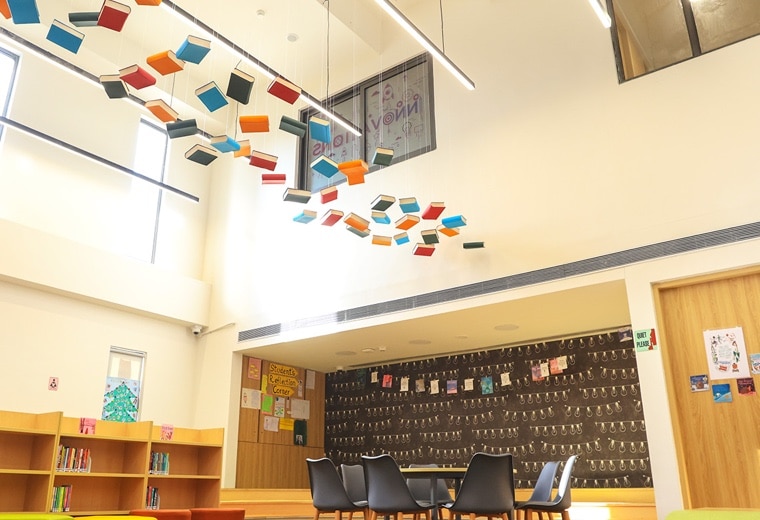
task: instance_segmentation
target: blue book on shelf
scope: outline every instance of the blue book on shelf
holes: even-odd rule
[[[443,218],[441,222],[442,225],[448,228],[452,228],[461,227],[466,225],[466,219],[461,215],[455,215],[447,218]]]
[[[208,53],[210,50],[210,41],[190,35],[185,40],[180,46],[175,54],[178,59],[195,64],[199,64]]]
[[[331,134],[329,121],[328,121],[312,116],[309,120],[309,131],[311,139],[326,143],[331,143]]]
[[[50,41],[75,54],[78,52],[84,37],[84,34],[68,26],[57,20],[54,20],[48,31],[46,38]]]
[[[197,96],[211,113],[228,104],[228,100],[213,80],[205,85],[195,90]]]
[[[27,24],[40,23],[39,11],[37,5],[36,0],[8,0],[8,5],[11,12],[12,19],[14,24]]]

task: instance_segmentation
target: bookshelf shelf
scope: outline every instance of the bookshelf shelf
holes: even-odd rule
[[[150,422],[120,423],[96,420],[94,434],[79,433],[79,418],[64,417],[62,413],[34,414],[0,411],[0,490],[0,513],[38,513],[51,511],[55,487],[72,486],[68,514],[83,515],[120,515],[145,507],[146,491],[150,485],[159,489],[162,508],[218,507],[221,488],[223,429],[198,430],[179,428],[172,429],[172,440],[161,440],[161,427]],[[59,446],[89,451],[90,471],[64,471],[56,469]],[[170,459],[169,475],[149,474],[150,452],[167,453]]]

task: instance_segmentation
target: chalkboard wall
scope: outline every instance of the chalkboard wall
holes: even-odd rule
[[[544,461],[565,460],[572,454],[580,456],[573,472],[573,486],[586,488],[652,487],[649,457],[631,329],[627,328],[560,340],[331,373],[326,376],[325,450],[334,463],[360,463],[362,454],[390,453],[402,466],[429,462],[447,466],[465,466],[474,452],[513,453],[517,488],[532,488]]]

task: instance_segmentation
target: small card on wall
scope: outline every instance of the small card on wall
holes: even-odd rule
[[[403,392],[408,392],[409,390],[409,377],[405,376],[401,377],[400,384],[400,391]]]
[[[79,433],[84,434],[95,435],[96,419],[92,418],[80,418]]]
[[[161,426],[160,439],[163,441],[169,441],[173,439],[174,426],[169,424],[163,424]]]
[[[431,380],[430,385],[430,394],[438,394],[439,392],[439,381],[434,379],[435,380]]]
[[[756,395],[756,391],[754,381],[752,377],[747,378],[740,378],[736,380],[737,384],[737,390],[739,395],[748,396],[752,395]]]
[[[726,383],[727,384],[713,384],[712,387],[713,399],[715,403],[729,403],[733,401],[732,394],[730,389],[730,385]]]
[[[464,390],[466,391],[470,391],[474,390],[474,379],[472,378],[468,378],[464,380]]]
[[[706,374],[702,374],[700,375],[694,375],[690,376],[690,380],[691,392],[709,391],[709,382],[708,378]]]
[[[506,386],[511,385],[510,374],[509,372],[505,372],[500,375],[501,383],[502,386]]]

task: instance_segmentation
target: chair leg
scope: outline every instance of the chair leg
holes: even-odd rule
[[[320,511],[315,509],[315,512],[313,520],[319,520]]]
[[[561,512],[561,516],[562,520],[570,520],[570,518],[568,510],[564,510]]]

